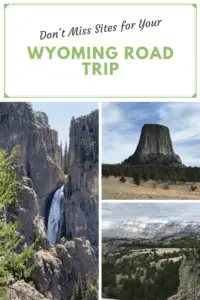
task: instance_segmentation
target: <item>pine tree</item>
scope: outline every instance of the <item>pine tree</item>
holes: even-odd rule
[[[145,172],[145,174],[144,172],[142,177],[145,182],[147,182],[149,179],[149,173]]]
[[[84,292],[82,284],[81,276],[79,272],[78,278],[78,282],[74,284],[73,294],[71,298],[71,300],[89,300],[98,299],[98,285],[95,285],[92,283],[91,274],[88,274],[87,284],[87,288],[85,292],[84,294]]]
[[[77,300],[84,300],[84,295],[82,283],[80,272],[78,276],[77,291]]]
[[[137,186],[141,185],[140,184],[141,177],[140,176],[137,172],[134,177],[134,181]]]
[[[78,280],[77,285],[75,282],[72,298],[71,296],[71,300],[84,300],[84,293],[82,283],[80,272],[78,276]]]
[[[75,283],[73,291],[73,296],[72,294],[71,300],[78,300],[78,295],[77,288],[77,284]]]
[[[93,300],[95,296],[95,300],[97,298],[98,300],[98,286],[93,285],[91,277],[91,275],[89,274],[87,282],[87,289],[85,297],[85,300]]]
[[[62,141],[60,141],[60,145],[61,155],[61,168],[64,172],[64,161],[63,148]]]
[[[20,225],[18,221],[7,222],[7,214],[8,216],[7,207],[17,207],[16,194],[16,188],[17,184],[15,172],[12,163],[18,149],[16,146],[12,152],[10,156],[8,156],[5,150],[0,149],[0,216],[0,292],[2,296],[5,291],[6,294],[6,287],[11,283],[17,280],[22,279],[27,279],[35,266],[27,267],[27,262],[29,258],[33,257],[35,244],[28,248],[24,248],[23,252],[19,253],[15,252],[17,248],[22,244],[23,238],[19,234],[19,229]]]
[[[67,165],[68,167],[68,150],[67,139],[65,142],[64,152],[63,161],[63,165],[64,173],[67,174],[68,172]]]

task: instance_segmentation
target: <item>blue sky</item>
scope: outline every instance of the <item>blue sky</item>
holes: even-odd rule
[[[102,225],[103,229],[114,228],[118,226],[123,222],[129,219],[134,220],[148,220],[154,222],[164,222],[176,220],[185,221],[199,221],[200,211],[200,203],[190,203],[186,202],[178,203],[121,203],[117,202],[107,203],[103,202],[102,205]]]
[[[64,146],[64,144],[67,137],[68,146],[69,144],[69,133],[70,123],[73,116],[76,118],[87,114],[96,109],[98,109],[98,103],[94,102],[32,102],[32,106],[35,111],[42,111],[46,113],[48,117],[51,128],[56,130],[58,132],[58,136],[59,142],[62,141]]]
[[[102,131],[102,159],[103,163],[119,163],[129,156],[134,153],[138,143],[142,126],[147,123],[153,123],[167,126],[170,130],[172,140],[175,153],[179,155],[186,166],[200,166],[200,103],[191,102],[118,102],[111,102],[109,103],[104,103],[102,109],[102,122],[103,126]]]

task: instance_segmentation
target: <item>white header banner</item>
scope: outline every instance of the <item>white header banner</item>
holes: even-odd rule
[[[5,19],[5,63],[4,78],[5,82],[4,91],[6,97],[103,97],[107,98],[112,97],[134,97],[155,98],[174,97],[184,98],[196,97],[197,74],[196,69],[196,5],[191,4],[79,4],[7,4],[4,9]]]

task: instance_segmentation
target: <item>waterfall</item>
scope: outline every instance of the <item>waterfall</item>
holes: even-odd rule
[[[58,242],[61,232],[61,200],[65,199],[64,198],[64,184],[62,187],[55,192],[51,205],[49,214],[47,230],[47,237],[49,241],[53,244],[54,244],[57,242]]]

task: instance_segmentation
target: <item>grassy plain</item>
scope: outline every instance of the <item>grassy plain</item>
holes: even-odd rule
[[[128,199],[126,200],[145,199],[170,199],[185,200],[183,199],[190,200],[200,200],[200,183],[195,183],[197,187],[197,191],[191,191],[191,185],[195,184],[193,182],[182,184],[177,183],[177,184],[158,183],[152,180],[148,180],[147,182],[141,181],[141,184],[137,187],[133,182],[133,178],[126,178],[126,182],[124,183],[119,182],[119,177],[114,177],[110,176],[112,177],[102,179],[102,193],[103,199],[110,199],[121,200]]]

